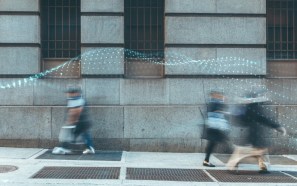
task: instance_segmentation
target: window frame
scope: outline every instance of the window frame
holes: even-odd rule
[[[165,14],[165,0],[148,0],[144,1],[132,0],[124,0],[124,41],[125,51],[124,55],[125,63],[125,71],[124,73],[126,78],[160,78],[164,77],[164,65],[165,39],[164,41],[165,33],[165,26],[164,22]],[[133,12],[137,16],[132,16]]]
[[[44,77],[51,78],[77,78],[81,77],[80,66],[80,61],[79,56],[81,52],[81,15],[80,11],[81,7],[81,3],[80,0],[40,0],[41,33],[41,70],[44,72],[52,71],[51,68],[55,68],[65,63],[69,63],[71,61],[75,61],[76,64],[73,64],[73,66],[77,66],[78,71],[67,71],[67,73],[54,73],[54,70],[51,74],[49,73]]]

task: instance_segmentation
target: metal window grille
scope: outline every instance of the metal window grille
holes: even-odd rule
[[[267,60],[286,60],[297,59],[297,0],[267,0]]]
[[[80,53],[80,0],[41,0],[41,18],[42,32],[41,36],[42,40],[42,58],[72,58],[78,56]]]
[[[124,1],[125,41],[125,48],[126,70],[125,74],[128,76],[162,76],[163,71],[163,67],[160,65],[155,65],[164,59],[164,0],[126,0]]]

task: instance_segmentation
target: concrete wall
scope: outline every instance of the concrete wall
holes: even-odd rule
[[[250,1],[242,0],[210,0],[206,1],[202,0],[182,0],[184,1],[176,0],[165,0],[165,12],[168,13],[230,13],[253,14],[257,14],[266,13],[266,0],[248,0]]]
[[[251,74],[266,75],[266,49],[264,46],[266,43],[266,20],[265,16],[266,10],[266,0],[239,1],[229,0],[212,0],[208,1],[196,0],[187,0],[183,1],[175,0],[171,1],[167,0],[165,3],[165,46],[167,45],[165,54],[166,58],[166,64],[170,64],[165,69],[165,74],[170,75],[211,75],[215,74],[236,75],[247,75]],[[182,65],[171,65],[173,64],[180,63],[182,61]],[[188,63],[190,65],[183,65],[184,63]],[[224,58],[223,62],[220,58]]]
[[[124,1],[122,0],[84,0],[82,1],[81,2],[81,12],[108,12],[106,13],[115,12],[124,12]]]
[[[35,16],[23,16],[13,15],[15,16],[7,15],[1,15],[0,18],[0,41],[4,43],[36,43],[40,42],[40,36],[39,17]]]
[[[123,21],[124,21],[123,17],[119,16],[82,16],[81,21],[81,42],[84,43],[123,43],[123,37]]]
[[[166,30],[165,35],[165,43],[170,44],[175,44],[179,43],[186,44],[266,44],[266,19],[264,18],[230,17],[226,18],[222,17],[167,17],[165,23]]]
[[[82,75],[120,75],[124,74],[124,65],[123,61],[124,53],[123,47],[119,47],[115,45],[124,45],[124,18],[123,14],[124,10],[124,1],[120,0],[87,0],[85,1],[81,1],[81,12],[83,13],[81,17],[81,41],[82,45],[87,45],[91,44],[95,47],[90,47],[86,46],[82,47]],[[97,56],[97,58],[90,57],[93,55]],[[109,45],[109,47],[104,47],[105,45]]]
[[[39,0],[28,0],[24,1],[20,0],[2,0],[0,3],[0,47],[0,65],[1,67],[0,74],[10,75],[29,74],[39,73],[40,53],[40,47],[37,46],[40,44],[40,19],[38,15],[39,9]]]
[[[124,49],[120,47],[83,47],[81,50],[82,53],[81,58],[81,73],[85,75],[105,75],[120,74],[124,74]]]
[[[34,12],[39,11],[39,0],[1,0],[0,5],[1,3],[0,10],[1,11],[19,11]]]
[[[210,48],[206,46],[205,48],[175,47],[170,47],[166,48],[165,56],[166,60],[165,74],[170,75],[219,75],[223,74],[232,75],[253,75],[257,74],[266,75],[266,49],[264,48]]]
[[[246,87],[262,84],[270,85],[278,82],[249,78],[243,79],[231,78],[227,79],[213,78],[168,78],[161,80],[120,79],[116,78],[98,78],[92,79],[69,80],[65,79],[41,79],[21,87],[12,88],[3,90],[0,111],[6,117],[1,117],[0,122],[9,124],[2,126],[0,144],[14,146],[11,142],[19,140],[29,142],[22,146],[33,147],[46,147],[50,148],[57,144],[60,127],[64,124],[66,109],[66,100],[63,92],[68,84],[81,84],[84,90],[84,94],[90,106],[90,113],[93,124],[92,134],[94,138],[96,148],[112,150],[170,151],[175,152],[204,152],[205,141],[201,138],[206,110],[205,106],[208,92],[215,87],[224,91],[229,99],[229,103],[233,103],[235,97],[240,96],[246,91]],[[280,105],[266,105],[268,113],[288,129],[290,138],[280,136],[272,130],[266,134],[267,138],[274,141],[273,153],[292,153],[296,151],[293,138],[296,134],[294,114],[296,109],[297,100],[290,100],[293,105],[284,107]],[[231,135],[233,142],[238,143],[244,139],[245,130],[234,122],[233,129]],[[285,95],[289,97],[294,91],[292,85],[290,90],[271,90],[272,93]],[[19,81],[16,79],[2,80],[1,84],[11,84]],[[217,151],[228,152],[224,147]],[[149,90],[154,90],[154,94],[148,94]],[[282,147],[285,140],[288,147]],[[11,133],[16,130],[16,135]],[[293,79],[292,84],[297,83]]]
[[[265,18],[266,8],[266,0],[165,0],[165,72],[166,78],[154,79],[132,79],[122,78],[118,75],[124,75],[124,16],[124,0],[81,0],[81,42],[82,46],[81,65],[81,72],[84,78],[74,79],[34,79],[13,77],[17,75],[34,74],[38,72],[40,60],[40,36],[39,5],[37,0],[2,0],[0,8],[1,13],[0,18],[0,74],[8,75],[0,79],[0,111],[1,117],[0,146],[12,146],[53,148],[57,144],[59,131],[65,120],[66,102],[64,91],[69,84],[80,84],[83,89],[83,95],[87,99],[93,124],[92,134],[95,142],[95,148],[105,150],[158,151],[185,152],[204,152],[206,141],[201,138],[206,110],[206,104],[209,91],[215,88],[224,91],[230,104],[237,103],[235,98],[242,95],[253,86],[266,85],[274,102],[265,106],[268,113],[288,129],[289,136],[283,137],[271,130],[265,137],[274,142],[271,153],[297,153],[296,145],[296,107],[297,101],[294,97],[297,83],[295,79],[260,79],[253,75],[266,75],[266,22]],[[236,143],[242,142],[246,130],[234,122],[231,138]],[[222,145],[217,152],[231,152]],[[233,75],[229,76],[212,77],[212,75]],[[243,75],[248,77],[236,76]]]
[[[0,47],[0,74],[31,74],[38,73],[39,71],[39,63],[38,65],[40,58],[40,48],[36,47]]]

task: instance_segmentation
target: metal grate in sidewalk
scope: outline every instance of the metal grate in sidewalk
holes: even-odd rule
[[[296,178],[296,183],[297,181],[297,171],[281,171],[292,176]]]
[[[185,181],[192,182],[190,181],[197,182],[213,182],[213,181],[203,170],[195,169],[172,169],[152,168],[127,168],[126,175],[126,179],[133,180],[144,180],[173,181]]]
[[[78,151],[74,151],[74,153],[72,154],[62,155],[52,154],[52,152],[53,151],[49,150],[47,151],[36,158],[37,159],[44,159],[63,160],[83,160],[102,161],[121,161],[122,153],[121,151],[96,151],[96,154],[91,154],[83,155],[82,152]]]
[[[273,165],[297,165],[297,161],[288,158],[280,155],[269,155],[270,163]],[[224,163],[227,163],[231,155],[229,154],[215,154],[214,156]],[[252,157],[246,157],[248,158],[244,158],[240,163],[245,164],[257,164],[258,162],[256,158]]]
[[[280,172],[276,171],[269,174],[259,174],[258,171],[249,171],[241,170],[237,172],[232,172],[225,170],[207,170],[214,178],[220,182],[229,182],[254,183],[297,183],[297,180]]]
[[[64,167],[48,166],[43,168],[31,177],[32,178],[53,179],[119,179],[120,168],[118,167]]]

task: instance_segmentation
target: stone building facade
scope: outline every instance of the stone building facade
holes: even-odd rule
[[[57,64],[62,64],[71,58],[45,59],[42,51],[44,46],[42,39],[43,29],[41,0],[0,0],[0,82],[1,86],[0,109],[0,146],[13,146],[50,148],[56,145],[60,128],[64,124],[66,102],[63,90],[70,84],[80,84],[83,88],[84,94],[89,104],[94,125],[92,133],[97,149],[108,150],[189,152],[204,152],[205,141],[201,139],[208,92],[214,88],[223,90],[226,95],[239,95],[254,85],[264,85],[274,94],[270,96],[277,102],[266,105],[271,115],[289,129],[289,136],[282,137],[272,131],[266,136],[274,142],[272,152],[277,153],[296,153],[296,107],[297,99],[293,97],[296,83],[293,71],[290,77],[272,78],[266,75],[273,69],[291,70],[292,66],[283,66],[267,59],[267,16],[266,0],[164,0],[164,13],[161,18],[164,31],[163,40],[164,64],[156,76],[127,76],[127,63],[125,63],[125,9],[126,0],[81,0],[79,4],[80,28],[80,49],[81,55],[77,77],[44,77],[40,73],[49,70]],[[233,141],[240,141],[246,129],[235,126],[231,134]],[[91,58],[98,53],[105,56],[92,62],[95,68],[88,68]],[[105,63],[104,59],[110,59],[115,53],[120,56],[113,58],[112,64]],[[84,55],[89,51],[100,51],[91,55]],[[187,63],[188,58],[200,63]],[[219,152],[226,152],[226,148],[219,148]],[[170,65],[172,57],[177,64]]]

